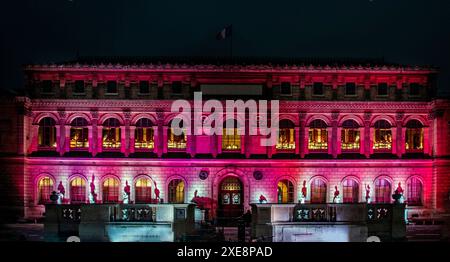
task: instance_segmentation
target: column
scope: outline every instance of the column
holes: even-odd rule
[[[364,154],[366,158],[370,158],[371,150],[371,131],[370,122],[372,114],[369,112],[365,112],[364,115]]]
[[[91,124],[91,132],[89,132],[90,137],[89,138],[89,145],[92,156],[96,156],[96,155],[98,152],[98,111],[94,110],[92,110],[91,113],[91,119],[92,117]]]
[[[189,142],[187,146],[189,146],[188,150],[189,150],[188,152],[192,158],[194,158],[196,154],[196,133],[195,120],[195,116],[194,111],[192,111],[191,118],[191,133],[186,135],[188,135]]]
[[[396,146],[396,154],[400,159],[403,153],[403,149],[405,148],[405,142],[403,138],[403,123],[404,113],[402,112],[398,112],[396,115],[396,144],[392,146]]]
[[[154,142],[156,143],[155,147],[157,147],[157,153],[158,157],[162,157],[162,155],[164,152],[164,114],[163,110],[160,109],[156,111],[157,117],[157,126],[158,124],[157,130],[158,128],[157,136],[158,140]]]
[[[332,117],[331,126],[332,128],[331,133],[332,131],[331,138],[331,151],[333,158],[337,158],[338,148],[338,125],[339,112],[334,112],[333,111],[331,119]]]
[[[305,156],[307,146],[306,131],[306,112],[300,112],[299,115],[299,138],[297,144],[297,145],[299,149],[299,153],[301,158],[304,158]]]
[[[124,135],[122,135],[123,139],[122,140],[122,150],[125,156],[128,157],[130,152],[130,130],[131,116],[131,112],[128,110],[124,110]]]
[[[66,112],[63,110],[58,110],[59,120],[59,137],[57,137],[57,146],[60,156],[63,156],[65,152],[66,132],[65,124],[66,120]]]

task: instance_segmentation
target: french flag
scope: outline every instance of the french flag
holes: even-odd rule
[[[227,26],[217,33],[216,38],[218,40],[223,40],[229,37],[231,37],[232,33],[232,25],[228,25],[230,26]]]

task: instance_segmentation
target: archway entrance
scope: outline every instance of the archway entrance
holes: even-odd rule
[[[219,186],[218,204],[218,208],[217,213],[219,219],[224,220],[232,220],[235,218],[242,216],[244,210],[243,201],[243,185],[239,178],[231,176],[228,176],[223,179]]]

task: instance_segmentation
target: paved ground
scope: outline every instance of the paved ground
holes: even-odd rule
[[[0,241],[44,241],[44,231],[43,224],[35,223],[37,224],[32,223],[24,224],[0,224]],[[436,226],[407,226],[407,237],[408,241],[440,241],[442,236],[441,234],[442,230],[440,226]],[[227,228],[224,233],[225,233],[225,239],[228,239],[230,241],[235,241],[237,237],[237,229]]]
[[[43,224],[2,224],[0,227],[0,241],[44,241],[44,231]]]

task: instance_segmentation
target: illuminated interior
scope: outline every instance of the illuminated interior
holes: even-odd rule
[[[421,179],[420,181],[417,177],[413,177],[408,180],[407,185],[407,196],[406,200],[408,205],[411,206],[419,206],[423,205],[423,187]]]
[[[390,203],[391,201],[391,194],[392,192],[391,187],[391,183],[386,179],[382,178],[375,180],[375,202],[378,203]]]
[[[185,184],[183,180],[179,179],[173,179],[169,184],[168,189],[169,193],[168,197],[169,203],[184,203],[184,196]]]
[[[116,149],[121,147],[121,133],[120,124],[118,120],[114,118],[108,118],[103,124],[103,131],[102,135],[103,139],[102,140],[103,148],[112,149]]]
[[[325,122],[319,119],[312,121],[309,127],[308,145],[308,149],[311,150],[326,150],[328,147],[328,137],[327,126]]]
[[[345,179],[342,184],[343,190],[343,203],[357,203],[359,199],[359,187],[358,182],[353,179]]]
[[[341,137],[341,149],[344,150],[348,150],[350,151],[355,150],[359,150],[360,148],[360,136],[359,125],[353,120],[347,120],[342,123]]]
[[[86,202],[86,183],[84,179],[80,177],[75,177],[70,183],[70,198],[72,203],[82,203]]]
[[[43,177],[39,180],[38,185],[38,194],[39,192],[38,199],[38,203],[40,204],[44,204],[50,202],[50,196],[53,190],[53,180],[49,177]]]
[[[89,147],[88,136],[88,123],[86,119],[79,117],[73,120],[71,124],[70,133],[70,148],[76,149],[78,148],[85,149]]]
[[[423,125],[417,120],[410,120],[406,125],[405,143],[406,151],[423,151],[424,138],[423,129]]]
[[[281,120],[279,124],[279,132],[278,141],[276,147],[277,149],[284,150],[291,150],[295,149],[295,133],[294,124],[289,120]]]
[[[41,148],[48,148],[52,149],[56,148],[56,126],[55,128],[56,123],[55,120],[49,117],[47,117],[42,119],[39,123],[38,138],[38,146]]]
[[[147,118],[143,118],[139,120],[138,120],[136,124],[135,135],[135,148],[138,149],[153,149],[154,147],[154,131],[152,122],[148,119]]]
[[[241,142],[239,132],[239,127],[237,121],[233,120],[230,120],[224,123],[222,139],[222,150],[229,150],[231,151],[235,150],[239,150],[241,147]],[[233,128],[229,128],[227,127],[232,127]]]
[[[137,180],[135,184],[135,202],[138,203],[152,203],[152,181],[148,178],[143,177],[138,179]]]
[[[311,185],[311,197],[310,202],[313,203],[326,203],[327,195],[327,186],[325,182],[322,179],[316,178],[312,180]]]
[[[294,203],[294,187],[292,182],[286,179],[284,180],[279,181],[277,187],[278,203]]]
[[[172,122],[169,123],[168,134],[168,149],[186,149],[186,143],[187,139],[186,130],[184,127],[182,130],[182,134],[176,136],[173,128],[171,128]],[[183,126],[183,122],[181,120],[180,125],[181,126]]]
[[[117,203],[119,200],[119,180],[115,178],[109,177],[104,180],[102,190],[103,203]]]
[[[373,149],[376,150],[391,150],[392,146],[392,136],[391,125],[385,120],[380,120],[375,123],[374,127],[375,129],[373,143]]]

